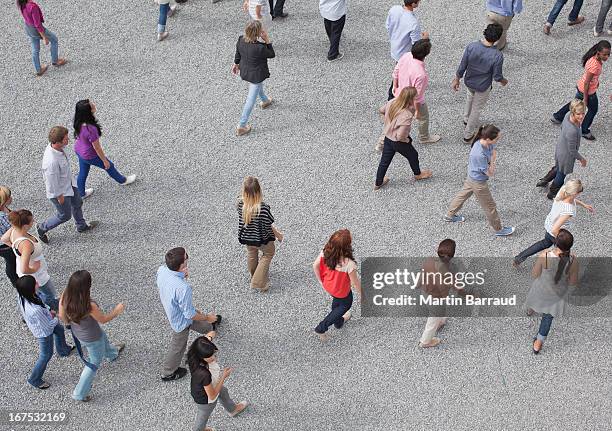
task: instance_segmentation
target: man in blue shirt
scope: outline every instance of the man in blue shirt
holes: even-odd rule
[[[507,32],[511,24],[511,22],[514,16],[523,10],[522,0],[486,0],[487,13],[486,18],[487,24],[491,24],[496,23],[501,25],[503,29],[502,35],[496,44],[497,48],[501,51],[505,48],[507,41]]]
[[[157,282],[160,298],[173,332],[170,347],[164,362],[162,377],[162,381],[170,381],[180,379],[187,374],[186,368],[179,367],[186,348],[190,329],[202,334],[206,334],[211,340],[215,335],[216,326],[221,320],[221,316],[213,314],[203,314],[194,307],[192,301],[192,288],[186,280],[189,274],[187,262],[188,256],[185,249],[177,246],[166,253],[165,260],[166,264],[159,267],[157,274]]]
[[[426,32],[421,32],[421,28],[418,19],[414,13],[414,9],[418,7],[420,0],[403,0],[404,6],[394,5],[389,11],[386,21],[386,26],[389,38],[390,46],[390,54],[396,64],[404,53],[410,52],[413,44],[422,38],[429,39],[429,34]],[[393,91],[393,84],[392,82],[388,95],[390,100],[394,98]]]
[[[462,190],[458,192],[451,202],[448,212],[444,217],[445,222],[464,222],[465,218],[457,214],[464,204],[471,196],[475,195],[486,216],[489,223],[494,230],[496,236],[508,236],[514,232],[515,227],[503,227],[497,211],[495,202],[488,186],[488,178],[494,174],[496,166],[496,146],[501,136],[500,129],[493,125],[484,125],[478,131],[477,138],[470,151],[468,167],[468,174]]]
[[[460,80],[464,77],[467,90],[467,98],[464,113],[464,131],[463,142],[469,144],[473,142],[475,133],[480,125],[479,117],[488,100],[493,80],[497,81],[504,87],[508,82],[503,75],[503,55],[494,45],[499,39],[503,31],[502,25],[496,24],[489,24],[484,32],[484,39],[470,43],[464,51],[461,61],[451,85],[454,91],[458,91],[460,87]]]

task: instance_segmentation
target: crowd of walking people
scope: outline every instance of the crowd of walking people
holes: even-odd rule
[[[120,316],[126,307],[120,303],[107,315],[92,297],[93,276],[86,270],[74,270],[65,289],[53,284],[43,249],[52,242],[50,231],[73,218],[78,233],[88,234],[101,223],[87,219],[82,204],[95,191],[86,185],[91,166],[104,170],[117,184],[125,186],[136,182],[136,174],[122,175],[101,145],[102,128],[96,117],[96,105],[91,99],[76,102],[72,127],[79,172],[73,175],[69,153],[70,131],[60,124],[48,131],[48,144],[40,156],[46,195],[56,213],[38,222],[28,208],[12,209],[13,197],[9,186],[0,185],[0,248],[8,280],[13,286],[23,320],[39,344],[39,357],[26,381],[42,391],[52,386],[42,377],[55,349],[62,358],[76,351],[85,365],[71,398],[84,402],[92,401],[91,386],[103,360],[116,361],[127,344],[110,342],[102,326]],[[579,260],[571,250],[575,238],[569,230],[578,205],[593,213],[593,206],[577,199],[584,189],[583,182],[572,175],[576,162],[586,169],[588,160],[579,152],[581,139],[596,140],[592,131],[599,105],[597,93],[604,66],[610,55],[610,41],[602,39],[587,49],[581,61],[585,71],[577,82],[575,97],[551,116],[551,122],[560,126],[552,168],[536,185],[549,188],[547,196],[554,202],[545,221],[544,238],[515,256],[512,263],[517,267],[536,254],[532,275],[534,281],[526,299],[529,312],[543,315],[532,348],[535,355],[541,352],[553,319],[562,315],[571,289],[577,285]],[[463,119],[463,141],[469,149],[467,177],[439,222],[460,223],[466,220],[459,212],[466,201],[474,194],[496,236],[510,236],[516,228],[503,225],[487,180],[496,172],[498,148],[504,133],[499,127],[479,121],[495,81],[504,87],[509,83],[502,70],[511,22],[523,9],[522,0],[487,0],[486,24],[482,39],[467,44],[450,85],[457,92],[463,83],[467,90]],[[222,317],[207,303],[205,312],[196,309],[189,280],[188,252],[184,246],[169,250],[157,272],[158,295],[169,324],[170,343],[160,373],[162,381],[169,382],[191,375],[191,394],[198,408],[194,430],[209,430],[208,420],[218,400],[232,417],[241,413],[249,406],[247,402],[234,403],[225,385],[233,370],[217,363],[215,339],[222,326]],[[375,149],[382,153],[373,186],[378,191],[390,182],[387,173],[397,152],[406,158],[417,182],[432,178],[433,170],[421,168],[417,147],[411,136],[412,121],[418,121],[417,143],[424,146],[444,140],[442,135],[429,133],[430,107],[426,97],[429,80],[426,63],[434,48],[427,32],[423,31],[416,12],[424,0],[403,0],[389,10],[386,22],[391,56],[396,64],[390,73],[391,85],[380,100],[388,99],[379,109],[384,128]],[[249,119],[258,99],[263,110],[274,102],[264,91],[264,81],[271,76],[267,61],[277,56],[271,38],[272,20],[287,18],[283,0],[245,0],[242,6],[249,19],[237,41],[231,72],[248,83],[248,93],[235,134],[242,137],[252,130]],[[257,177],[245,177],[236,207],[238,243],[244,245],[251,289],[265,294],[271,288],[270,273],[276,242],[283,242],[284,234],[276,227],[270,204],[264,201],[262,187]],[[352,317],[353,291],[363,297],[351,232],[344,228],[332,233],[313,263],[314,278],[331,298],[331,311],[313,329],[323,342],[329,339],[329,327],[342,328]],[[40,42],[51,46],[51,65],[59,67],[68,61],[59,56],[58,37],[47,29],[41,8],[32,0],[16,0],[31,44],[35,75],[41,77],[49,67],[40,63]],[[330,45],[326,56],[330,63],[344,58],[339,46],[347,12],[347,0],[319,0],[319,9]],[[424,263],[425,272],[447,271],[455,254],[456,242],[446,238],[438,245],[437,256]],[[157,41],[169,38],[167,21],[186,0],[155,0],[159,7]],[[423,348],[436,347],[442,340],[435,335],[446,323],[445,316],[429,317],[419,345]],[[602,0],[593,34],[598,38],[612,35],[612,27],[603,29],[612,1]],[[548,35],[567,0],[557,0],[544,25],[544,33]],[[438,297],[448,297],[450,289],[462,290],[450,285],[424,285],[422,290]],[[575,0],[567,22],[571,27],[585,22],[580,13],[583,0]],[[187,347],[191,330],[199,336]],[[66,343],[66,331],[70,333],[74,346]],[[187,367],[180,366],[187,350]]]

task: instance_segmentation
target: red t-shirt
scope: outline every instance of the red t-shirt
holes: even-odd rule
[[[345,298],[350,294],[351,285],[349,274],[356,269],[356,262],[346,258],[342,264],[337,266],[336,269],[331,269],[325,265],[324,257],[321,252],[320,259],[320,274],[323,286],[324,289],[332,296],[336,298]]]

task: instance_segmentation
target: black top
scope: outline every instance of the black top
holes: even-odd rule
[[[243,40],[243,36],[240,36],[236,45],[236,51],[234,63],[240,65],[240,75],[242,79],[248,82],[256,84],[261,82],[270,77],[267,61],[268,58],[275,58],[275,53],[272,44],[267,44],[260,42],[248,43]]]
[[[259,247],[275,240],[274,233],[272,229],[272,225],[274,222],[274,218],[271,213],[270,208],[267,204],[262,202],[259,214],[253,217],[248,225],[245,225],[242,215],[243,206],[243,202],[241,199],[238,203],[237,208],[239,219],[239,226],[238,239],[241,244],[255,246]]]
[[[203,367],[198,367],[191,375],[191,394],[196,404],[208,404],[208,398],[204,388],[212,383],[212,377],[210,372],[207,368]]]

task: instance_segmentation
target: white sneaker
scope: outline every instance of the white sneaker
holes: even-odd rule
[[[168,37],[169,33],[166,31],[165,31],[161,33],[158,33],[158,42],[162,41]]]
[[[352,315],[353,314],[349,311],[348,311],[343,315],[343,319],[345,323],[349,320],[351,319]]]
[[[126,177],[126,181],[120,185],[126,186],[125,185],[133,184],[132,183],[136,181],[136,176],[137,175],[133,174]]]
[[[90,197],[93,194],[94,190],[93,188],[89,188],[85,189],[85,194],[82,198],[82,199],[86,199]]]

